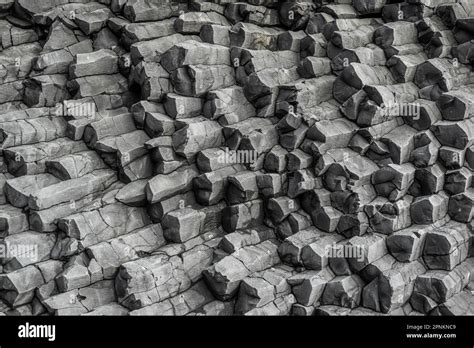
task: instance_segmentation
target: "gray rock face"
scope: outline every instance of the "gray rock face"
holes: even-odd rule
[[[96,0],[0,0],[0,315],[474,315],[474,232],[474,72],[474,9],[469,1],[428,0],[397,3],[385,0],[293,1],[261,0],[234,1]]]

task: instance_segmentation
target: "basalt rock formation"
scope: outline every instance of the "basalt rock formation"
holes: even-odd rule
[[[0,0],[0,315],[474,315],[474,3],[470,0],[290,0],[211,0]]]

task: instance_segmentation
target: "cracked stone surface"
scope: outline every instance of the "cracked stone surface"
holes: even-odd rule
[[[0,2],[0,315],[474,315],[474,3],[469,0],[420,0],[401,3],[367,0],[253,0],[233,2],[226,0],[4,0]]]

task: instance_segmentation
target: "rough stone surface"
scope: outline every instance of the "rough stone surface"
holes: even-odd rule
[[[244,1],[214,0],[171,1],[151,0],[0,0],[0,315],[473,315],[474,119],[474,9],[468,0],[411,0],[406,2],[378,0],[252,0]]]

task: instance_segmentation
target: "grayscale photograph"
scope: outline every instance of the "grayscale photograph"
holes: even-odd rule
[[[3,323],[22,319],[14,337],[48,337],[53,341],[54,332],[25,317],[81,317],[83,324],[98,317],[194,316],[189,325],[209,317],[262,317],[274,316],[349,317],[363,325],[364,317],[465,317],[474,315],[474,0],[21,0],[0,0],[0,314]],[[456,337],[454,322],[443,322],[435,333],[445,344]],[[403,325],[403,335],[420,332],[420,327]]]

